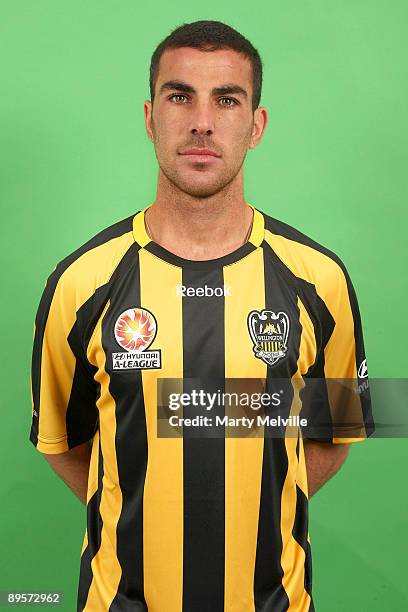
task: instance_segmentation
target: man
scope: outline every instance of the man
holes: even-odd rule
[[[226,24],[202,20],[175,29],[153,53],[150,76],[151,100],[144,104],[146,131],[155,148],[159,169],[156,202],[99,234],[58,265],[49,279],[37,313],[32,372],[33,418],[30,439],[87,507],[87,527],[82,548],[77,610],[107,611],[154,610],[160,612],[268,612],[313,610],[310,542],[308,530],[308,499],[342,466],[352,441],[365,439],[372,431],[368,403],[356,398],[364,422],[359,436],[337,436],[335,429],[306,443],[298,427],[293,435],[275,436],[266,424],[259,435],[241,437],[215,434],[211,426],[192,435],[185,421],[182,436],[159,435],[159,390],[168,379],[190,399],[193,391],[226,390],[231,381],[264,381],[264,389],[271,391],[279,380],[290,400],[285,405],[290,414],[300,414],[295,382],[316,379],[357,379],[357,369],[365,360],[357,302],[347,271],[335,255],[296,230],[264,214],[244,200],[243,163],[248,150],[259,145],[267,124],[267,110],[259,106],[262,78],[261,59],[251,43]],[[336,400],[329,391],[319,405],[320,421],[331,423]],[[183,417],[193,414],[187,406]]]

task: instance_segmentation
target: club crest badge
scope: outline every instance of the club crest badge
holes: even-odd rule
[[[253,349],[255,356],[263,361],[269,366],[273,366],[280,360],[286,356],[288,348],[288,341],[290,325],[290,320],[286,313],[281,311],[276,313],[269,310],[258,311],[254,310],[249,313],[247,322],[250,335],[254,344]]]
[[[117,343],[125,352],[112,352],[112,364],[113,370],[157,369],[161,367],[161,350],[146,351],[146,350],[153,342],[157,333],[157,321],[153,314],[148,310],[144,308],[130,308],[120,314],[115,323],[113,332]]]

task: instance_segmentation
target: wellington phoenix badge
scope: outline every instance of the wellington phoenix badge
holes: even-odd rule
[[[147,351],[146,349],[151,345],[155,338],[157,333],[157,322],[153,314],[148,310],[144,308],[132,308],[125,311],[118,317],[114,326],[114,334],[116,341],[125,352],[112,352],[113,370],[157,369],[161,367],[161,354],[160,350]]]
[[[274,365],[280,360],[285,357],[287,352],[290,323],[289,317],[286,313],[281,311],[277,313],[269,310],[258,311],[254,310],[249,313],[247,322],[250,335],[254,344],[253,349],[255,356],[263,361],[270,366]]]

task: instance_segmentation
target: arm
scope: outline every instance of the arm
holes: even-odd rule
[[[329,480],[338,471],[348,455],[350,444],[346,443],[331,444],[327,444],[309,440],[305,440],[304,448],[307,472],[309,498]]]
[[[87,359],[85,329],[89,322],[87,317],[78,316],[78,312],[94,290],[92,274],[86,274],[60,263],[48,279],[36,315],[31,374],[32,421],[29,440],[44,456],[51,467],[71,489],[84,505],[87,500],[87,486],[91,453],[89,442],[93,441],[98,422],[97,388],[92,369]]]
[[[52,468],[72,490],[78,497],[85,506],[87,502],[87,490],[89,469],[91,453],[91,446],[88,441],[65,452],[57,454],[45,454],[43,455]]]

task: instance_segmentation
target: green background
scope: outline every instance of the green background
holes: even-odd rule
[[[407,181],[407,0],[336,0],[232,2],[208,0],[202,5],[190,2],[82,1],[16,0],[0,5],[0,115],[3,284],[2,313],[2,429],[1,571],[0,590],[64,591],[67,612],[75,609],[80,550],[85,526],[85,509],[28,441],[31,411],[28,380],[34,315],[46,278],[58,261],[103,228],[148,204],[155,196],[157,171],[155,155],[144,131],[142,102],[148,97],[148,65],[155,46],[175,26],[198,19],[219,19],[239,29],[259,50],[264,62],[264,85],[261,103],[269,108],[269,126],[260,147],[248,154],[245,171],[247,200],[273,216],[295,226],[339,254],[347,266],[358,294],[371,377],[407,377],[406,345]],[[345,466],[310,502],[315,605],[318,612],[401,610],[408,601],[406,570],[408,492],[406,484],[407,440],[371,440],[353,446]]]

